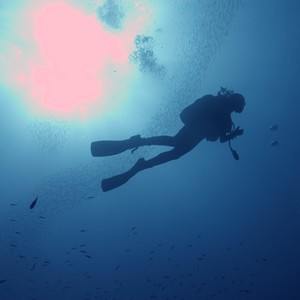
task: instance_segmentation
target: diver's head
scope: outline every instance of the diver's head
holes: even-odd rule
[[[238,113],[241,113],[243,110],[246,104],[245,99],[241,94],[235,93],[230,96],[230,97],[232,108],[232,110]]]

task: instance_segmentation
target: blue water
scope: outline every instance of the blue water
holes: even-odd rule
[[[1,187],[0,214],[1,229],[0,242],[0,300],[59,299],[187,299],[251,299],[300,300],[300,189],[299,130],[300,94],[299,90],[300,66],[299,62],[300,44],[299,36],[300,4],[297,0],[273,1],[208,1],[179,1],[153,2],[163,17],[153,34],[141,33],[157,43],[144,46],[152,53],[147,58],[141,45],[135,54],[135,64],[140,73],[140,81],[132,85],[136,93],[125,111],[102,120],[81,124],[63,120],[44,120],[24,115],[8,89],[0,88]],[[159,134],[175,134],[181,125],[178,115],[182,108],[205,94],[216,94],[222,85],[245,95],[247,104],[243,114],[232,114],[233,120],[245,130],[245,134],[232,142],[240,157],[239,161],[234,160],[226,144],[204,141],[194,150],[178,160],[141,172],[126,184],[110,192],[102,193],[100,185],[101,179],[128,170],[139,157],[149,158],[164,150],[163,146],[139,149],[133,154],[126,152],[118,156],[103,158],[91,158],[89,147],[92,141],[103,139],[125,139],[138,133],[148,136]],[[113,25],[119,28],[122,24],[114,14]],[[38,202],[32,210],[28,207],[38,194]],[[278,124],[278,130],[270,131],[270,125]],[[105,11],[101,11],[102,19],[109,20]],[[271,146],[272,141],[278,141],[278,145]],[[120,1],[107,1],[117,5]]]

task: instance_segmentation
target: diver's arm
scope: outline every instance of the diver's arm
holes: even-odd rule
[[[220,138],[219,139],[221,143],[224,143],[230,140],[231,139],[232,139],[231,133],[227,135],[227,134],[220,135]]]
[[[223,143],[235,138],[236,137],[243,134],[244,130],[239,128],[239,125],[235,130],[229,133],[230,134],[222,133],[220,136],[220,142]]]

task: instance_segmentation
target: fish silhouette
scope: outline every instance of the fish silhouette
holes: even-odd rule
[[[270,125],[269,128],[271,131],[275,131],[279,129],[279,126],[275,124],[274,125]]]
[[[280,143],[276,140],[273,141],[269,144],[272,146],[278,146],[279,144]]]
[[[38,198],[38,196],[37,196],[34,201],[30,204],[30,209],[33,209],[35,206],[37,202]]]

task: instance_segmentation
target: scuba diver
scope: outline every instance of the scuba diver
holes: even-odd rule
[[[230,141],[238,136],[242,135],[244,130],[239,127],[236,128],[231,118],[231,112],[241,113],[246,105],[245,100],[243,96],[225,88],[221,88],[217,95],[208,95],[204,96],[185,108],[180,114],[180,118],[184,125],[175,136],[157,136],[144,138],[139,135],[136,135],[126,140],[116,141],[96,141],[91,143],[91,151],[92,155],[98,157],[115,155],[130,149],[134,151],[139,147],[152,145],[169,146],[173,148],[169,151],[163,152],[148,160],[140,158],[131,169],[124,173],[102,180],[102,190],[105,192],[118,187],[124,184],[132,177],[141,171],[179,158],[190,151],[204,139],[211,141],[216,141],[219,139],[221,143],[229,141],[229,147],[235,159],[239,159],[237,152],[231,146]]]

